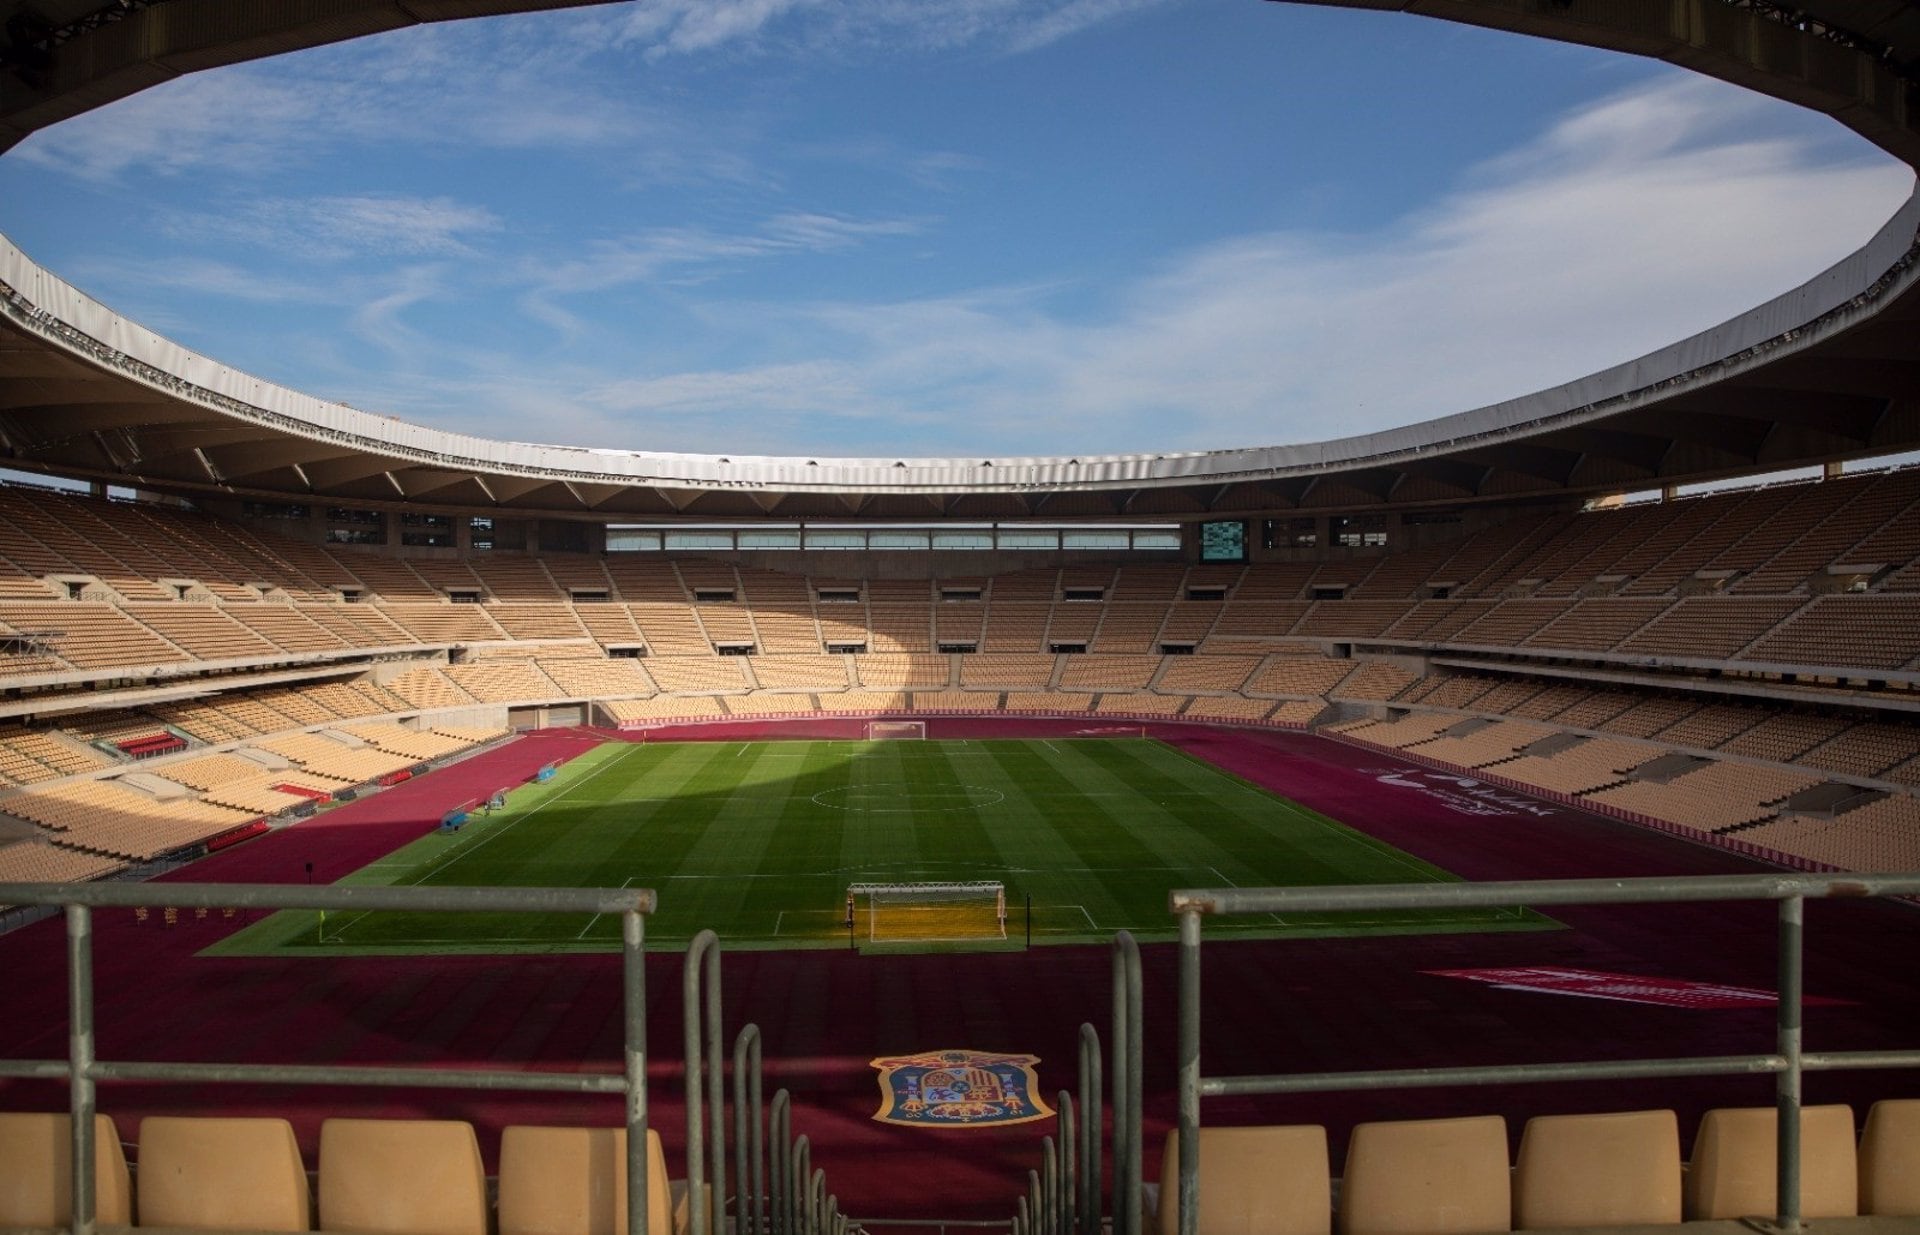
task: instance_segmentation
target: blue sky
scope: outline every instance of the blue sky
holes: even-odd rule
[[[1704,328],[1799,282],[1856,247],[1907,195],[1911,174],[1839,128],[1795,109],[1647,62],[1409,17],[1239,0],[652,0],[591,10],[438,25],[186,78],[46,131],[0,160],[0,227],[32,256],[123,313],[240,369],[365,409],[509,439],[642,449],[860,456],[1059,454],[1196,449],[1319,440],[1449,413],[1573,378]]]

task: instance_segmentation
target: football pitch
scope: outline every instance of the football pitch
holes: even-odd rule
[[[1175,937],[1166,894],[1176,888],[1452,881],[1449,873],[1156,740],[1103,738],[1060,740],[607,743],[562,766],[550,781],[518,787],[499,811],[476,814],[459,832],[427,834],[341,882],[363,884],[651,887],[660,905],[646,923],[649,947],[680,948],[701,928],[713,928],[731,948],[842,948],[865,942],[846,926],[846,889],[853,883],[1002,881],[1006,888],[1007,939],[967,947],[1103,942],[1124,927],[1145,941]],[[610,951],[619,947],[619,922],[608,916],[365,912],[332,915],[287,911],[252,924],[210,949],[213,954],[421,954]],[[1526,910],[1462,910],[1220,919],[1209,923],[1208,936],[1261,938],[1542,929],[1554,924]]]

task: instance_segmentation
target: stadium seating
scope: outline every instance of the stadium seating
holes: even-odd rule
[[[71,1117],[65,1114],[0,1112],[0,1228],[44,1228],[68,1225],[72,1219]],[[103,1224],[126,1225],[132,1221],[131,1177],[115,1123],[106,1115],[94,1116],[96,1218]]]
[[[628,1229],[626,1206],[626,1129],[510,1126],[502,1130],[498,1182],[498,1235],[619,1235]],[[675,1230],[671,1188],[659,1133],[648,1131],[648,1230],[668,1235]]]
[[[347,1119],[333,1118],[321,1123],[319,1156],[318,1221],[320,1229],[369,1235],[488,1235],[487,1182],[473,1126],[460,1121]]]
[[[1920,1159],[1920,1100],[1881,1100],[1871,1106],[1858,1144],[1859,1172],[1859,1207],[1862,1214],[1912,1217],[1920,1215]]]
[[[310,1192],[307,1174],[291,1125],[282,1118],[148,1117],[140,1121],[138,1148],[138,1212],[141,1225],[209,1230],[278,1231],[309,1231]]]
[[[1518,1151],[1513,1179],[1513,1226],[1523,1230],[1664,1224],[1681,1222],[1682,1194],[1678,1126],[1673,1110],[1582,1115],[1536,1116],[1527,1122]]]
[[[946,580],[817,578],[687,556],[481,553],[413,559],[357,548],[323,548],[179,509],[0,486],[0,512],[19,515],[0,535],[0,663],[18,683],[191,673],[232,665],[194,697],[70,712],[53,723],[0,724],[0,792],[60,790],[16,810],[66,845],[66,779],[117,776],[135,756],[179,756],[354,720],[590,701],[609,723],[897,710],[1111,715],[1289,727],[1333,721],[1340,736],[1570,798],[1661,826],[1705,829],[1805,865],[1882,864],[1906,852],[1905,821],[1920,774],[1920,727],[1885,702],[1909,699],[1916,683],[1853,680],[1920,664],[1920,602],[1904,584],[1920,541],[1904,524],[1920,504],[1920,469],[1501,523],[1401,552],[1239,566],[1089,563]],[[193,820],[176,819],[85,860],[124,861],[173,836],[233,823],[227,811],[271,813],[288,798],[255,775],[212,784],[186,770]],[[1743,780],[1780,796],[1715,800],[1712,765],[1636,780],[1640,769],[1672,751],[1760,770]],[[400,750],[331,750],[304,772],[320,787],[347,783]],[[1796,785],[1869,790],[1831,812],[1797,813],[1782,806]],[[1710,666],[1749,695],[1695,693],[1691,665]],[[415,648],[411,661],[371,672],[363,657]],[[1568,658],[1586,658],[1586,680],[1545,676]],[[246,674],[288,670],[320,677],[261,685]],[[606,647],[647,650],[645,659],[593,655]],[[80,792],[141,805],[112,786]],[[455,665],[427,658],[450,646]]]
[[[1774,1212],[1776,1201],[1776,1114],[1771,1107],[1709,1110],[1700,1123],[1685,1181],[1685,1216],[1690,1220],[1732,1218]],[[1852,1216],[1858,1212],[1858,1164],[1852,1113],[1848,1107],[1809,1106],[1802,1110],[1801,1199],[1803,1212],[1808,1218]]]
[[[1199,1138],[1200,1198],[1197,1229],[1200,1235],[1329,1235],[1333,1208],[1328,1140],[1324,1127],[1306,1126],[1202,1127]],[[1167,1136],[1162,1153],[1157,1218],[1158,1235],[1178,1235],[1179,1134],[1176,1130]]]
[[[1342,1235],[1397,1235],[1418,1232],[1440,1235],[1509,1230],[1512,1206],[1505,1121],[1497,1115],[1463,1118],[1363,1123],[1353,1128],[1343,1174],[1338,1226]]]

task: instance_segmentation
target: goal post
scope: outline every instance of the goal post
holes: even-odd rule
[[[981,881],[977,882],[851,883],[846,892],[846,925],[872,943],[931,943],[1006,940],[1007,904],[1004,883]]]
[[[890,740],[927,740],[927,723],[923,720],[868,720],[866,724],[866,738],[871,741]]]

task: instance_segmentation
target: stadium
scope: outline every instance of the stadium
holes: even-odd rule
[[[1920,1216],[1920,981],[1920,465],[1920,194],[1846,259],[1763,305],[1632,361],[1527,396],[1357,437],[1187,453],[812,459],[547,446],[428,428],[264,382],[124,317],[0,239],[0,602],[0,1226],[472,1232],[926,1229],[1328,1231],[1354,1232],[1616,1227],[1771,1216],[1830,1225]],[[1920,13],[1895,0],[1329,0],[1661,60],[1822,115],[1920,168]],[[175,77],[424,23],[574,6],[533,1],[4,0],[0,148]]]

